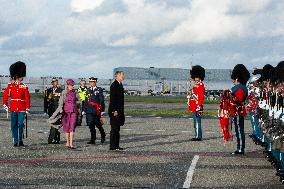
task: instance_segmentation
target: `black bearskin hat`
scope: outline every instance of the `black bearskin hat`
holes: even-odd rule
[[[277,82],[278,78],[277,75],[278,77],[278,73],[276,67],[274,68],[273,66],[271,70],[270,68],[269,74],[269,78],[270,82],[275,84]]]
[[[23,77],[27,76],[26,75],[26,64],[23,62],[19,61],[11,65],[9,71],[10,69],[10,74],[11,78],[15,80],[15,79]]]
[[[250,74],[246,67],[242,64],[237,64],[234,68],[232,72],[231,79],[235,80],[237,79],[242,85],[246,85],[250,77]]]
[[[277,78],[279,82],[283,82],[284,80],[284,61],[282,61],[276,66],[277,74]]]
[[[190,74],[192,79],[199,78],[203,81],[205,77],[205,69],[199,65],[196,65],[195,67],[194,65],[190,71]]]
[[[261,75],[262,73],[262,69],[256,69],[258,68],[254,69],[255,70],[251,73],[254,75]]]
[[[272,73],[270,73],[274,67],[272,65],[268,64],[267,64],[263,67],[262,72],[261,80],[262,78],[262,80],[266,80],[270,79],[270,74]]]

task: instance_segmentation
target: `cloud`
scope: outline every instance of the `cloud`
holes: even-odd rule
[[[115,41],[109,44],[111,45],[109,46],[118,47],[133,46],[137,44],[139,41],[139,39],[137,37],[133,36],[127,36],[123,38]]]
[[[82,12],[89,10],[92,10],[97,8],[105,1],[103,0],[72,0],[70,6],[72,11],[75,12],[79,13]]]
[[[230,1],[230,9],[233,11],[244,13],[246,12],[248,13],[261,11],[265,9],[271,2],[271,0],[236,0],[238,1],[232,0],[234,1]]]
[[[21,60],[26,61],[29,65],[29,75],[38,75],[63,74],[67,76],[94,75],[105,78],[112,76],[112,69],[119,66],[166,67],[179,67],[188,68],[189,61],[209,68],[228,68],[237,63],[243,63],[250,66],[255,66],[266,61],[275,61],[281,58],[283,48],[284,22],[284,1],[276,0],[149,0],[73,0],[69,1],[47,0],[20,0],[14,1],[0,0],[0,65],[5,65],[3,69],[7,68],[6,64]]]
[[[191,10],[187,16],[184,21],[183,21],[171,31],[164,33],[156,38],[155,42],[160,45],[186,44],[187,43],[203,43],[212,41],[217,40],[230,38],[235,36],[240,37],[245,35],[248,21],[246,17],[239,15],[228,15],[229,7],[229,1],[217,0],[212,0],[208,1],[204,0],[193,0]]]

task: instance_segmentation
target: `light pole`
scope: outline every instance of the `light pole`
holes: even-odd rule
[[[0,81],[0,91],[2,91],[2,89],[3,79],[4,75],[0,75],[1,80]]]

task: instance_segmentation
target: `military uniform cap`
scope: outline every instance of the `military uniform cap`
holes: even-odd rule
[[[91,77],[89,78],[89,82],[96,82],[98,79],[99,78]]]

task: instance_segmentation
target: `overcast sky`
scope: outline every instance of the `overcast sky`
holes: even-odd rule
[[[275,65],[283,59],[284,49],[284,0],[0,0],[0,73],[8,73],[9,64],[21,59],[28,64],[28,76],[42,76],[53,75],[66,77],[95,76],[101,78],[112,78],[112,68],[123,66],[140,67],[159,67],[188,68],[190,62],[201,65],[207,68],[232,68],[235,64],[242,63],[249,67],[247,68],[260,67],[267,63]]]

